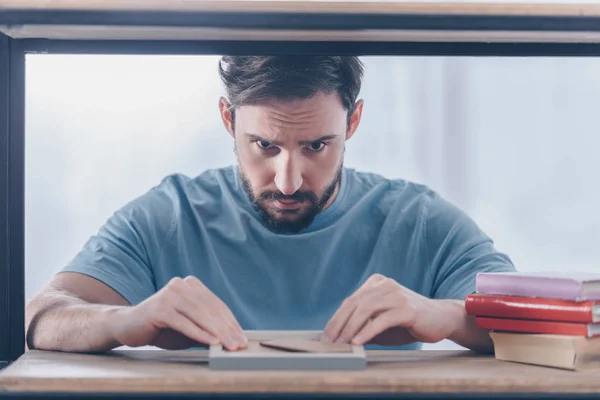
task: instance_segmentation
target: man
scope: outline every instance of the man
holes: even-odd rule
[[[27,306],[27,343],[30,348],[66,351],[97,352],[120,346],[153,345],[169,349],[187,348],[201,344],[221,343],[231,351],[247,346],[244,330],[323,330],[323,341],[416,348],[423,342],[436,342],[446,338],[476,351],[492,351],[492,345],[487,332],[478,330],[464,309],[464,297],[474,290],[475,275],[483,271],[514,271],[510,258],[496,251],[491,240],[464,213],[422,185],[348,169],[343,166],[345,143],[358,129],[364,104],[358,97],[364,68],[356,57],[298,56],[270,56],[266,57],[223,57],[218,67],[228,95],[219,102],[220,116],[234,143],[238,166],[207,171],[194,179],[175,174],[117,211],[64,269]]]

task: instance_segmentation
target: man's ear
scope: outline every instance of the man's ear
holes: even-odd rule
[[[349,119],[348,128],[346,136],[346,140],[350,139],[356,131],[360,123],[362,114],[364,101],[361,99],[356,102],[353,112]]]
[[[219,108],[221,117],[225,128],[229,133],[234,138],[234,124],[233,117],[231,109],[231,105],[228,100],[223,97],[221,97],[219,101]]]

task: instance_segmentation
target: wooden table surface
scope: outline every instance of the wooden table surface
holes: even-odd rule
[[[369,366],[364,371],[214,371],[207,368],[207,351],[118,350],[100,355],[94,355],[37,351],[28,352],[11,365],[0,372],[0,393],[23,392],[94,392],[201,393],[351,393],[533,393],[550,393],[585,394],[600,393],[600,369],[576,372],[500,361],[490,356],[478,355],[469,351],[368,351]]]
[[[0,9],[43,10],[116,11],[176,11],[199,12],[205,11],[266,12],[299,12],[330,13],[407,14],[506,15],[585,16],[600,15],[600,4],[591,4],[585,1],[578,2],[566,1],[560,2],[550,1],[546,3],[538,1],[524,2],[507,1],[503,3],[496,1],[404,1],[336,1],[321,0],[319,1],[295,0],[153,0],[0,0]]]

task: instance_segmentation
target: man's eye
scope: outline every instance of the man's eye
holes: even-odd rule
[[[258,140],[256,142],[260,148],[264,149],[268,149],[272,147],[271,143],[267,141],[263,140]]]
[[[312,151],[319,151],[323,149],[326,145],[324,142],[314,142],[309,145],[309,149]]]

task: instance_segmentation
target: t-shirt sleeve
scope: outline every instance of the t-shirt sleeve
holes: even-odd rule
[[[79,252],[60,272],[75,272],[87,275],[100,281],[112,288],[134,306],[156,292],[153,265],[160,256],[161,246],[167,236],[173,222],[173,208],[169,193],[165,188],[166,181],[130,202],[114,213],[100,228],[98,232],[87,241]]]
[[[441,299],[463,299],[469,294],[475,292],[475,280],[478,272],[492,272],[515,271],[515,268],[509,256],[497,250],[491,238],[483,232],[477,224],[464,212],[438,195],[434,193],[429,199],[425,220],[426,250],[429,257],[429,266],[433,284],[431,297]]]

